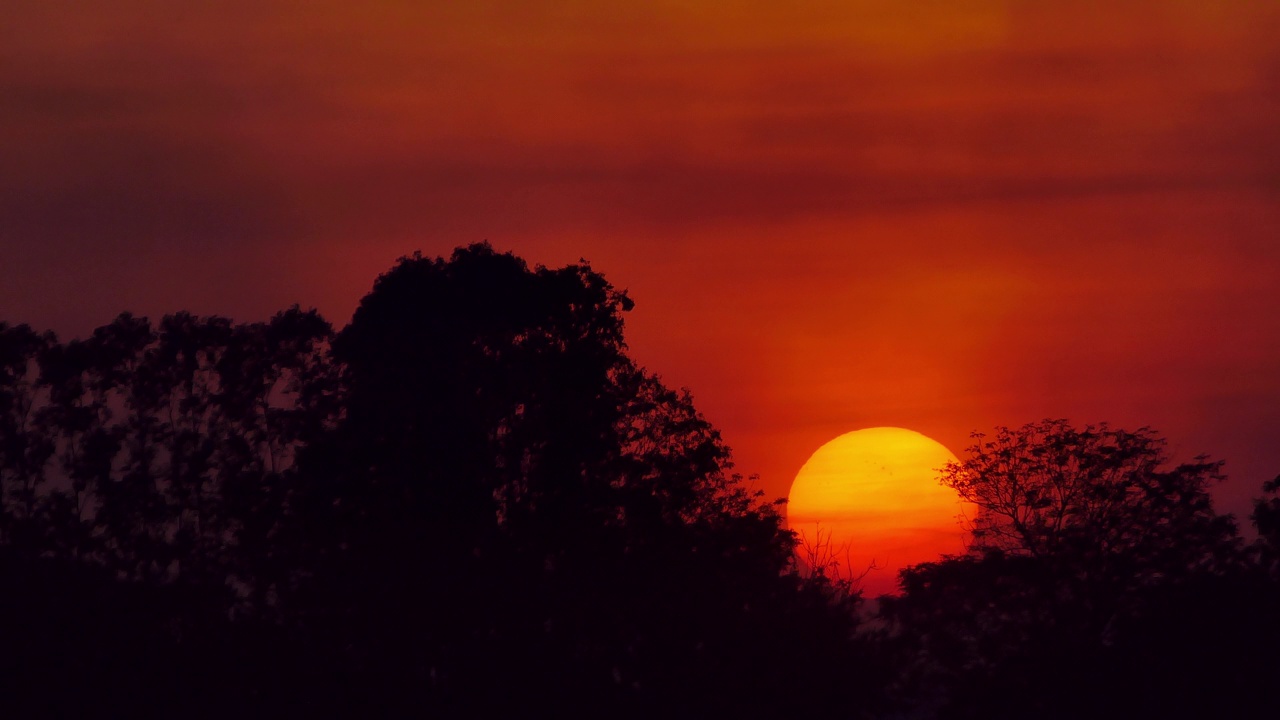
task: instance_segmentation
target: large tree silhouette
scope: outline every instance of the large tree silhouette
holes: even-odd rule
[[[324,559],[303,594],[304,612],[318,612],[317,622],[354,639],[349,644],[369,674],[423,687],[430,707],[455,709],[477,702],[548,708],[605,703],[615,711],[751,712],[796,702],[794,691],[806,674],[814,690],[800,702],[849,704],[845,692],[820,680],[851,669],[853,616],[816,582],[807,584],[788,570],[793,542],[772,506],[761,503],[732,472],[728,450],[685,393],[670,390],[627,358],[621,318],[632,302],[586,265],[530,269],[518,258],[475,244],[445,259],[408,257],[379,279],[333,347],[344,370],[344,417],[331,434],[304,454],[301,465],[311,493],[309,536]],[[483,691],[495,684],[509,691],[499,698]]]

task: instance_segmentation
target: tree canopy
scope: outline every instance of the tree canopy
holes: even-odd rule
[[[1134,582],[1160,581],[1233,560],[1238,544],[1234,519],[1214,512],[1209,489],[1224,478],[1220,463],[1203,456],[1173,466],[1165,449],[1165,441],[1147,427],[1132,432],[1101,425],[1076,428],[1063,420],[1047,420],[1015,429],[999,428],[993,438],[979,433],[965,460],[946,466],[940,481],[979,509],[971,524],[973,554],[991,551],[1048,559],[1070,559],[1082,573]]]
[[[758,682],[754,705],[782,702],[801,671],[818,678],[846,665],[853,617],[789,570],[793,541],[772,504],[762,503],[731,470],[730,454],[713,427],[694,409],[687,392],[671,390],[628,358],[621,328],[631,301],[587,265],[530,269],[522,260],[475,244],[444,258],[407,257],[380,278],[333,345],[342,370],[344,415],[329,434],[303,454],[299,466],[315,499],[313,521],[342,552],[329,557],[309,588],[318,612],[344,612],[319,620],[368,644],[368,657],[395,658],[397,668],[420,667],[446,698],[474,698],[495,682],[543,706],[578,705],[587,697],[656,711],[664,702],[707,703],[702,712],[746,710],[745,695],[722,691],[754,675]],[[799,642],[816,643],[824,660],[761,673],[759,667],[800,650]],[[829,690],[812,694],[814,702],[831,702]],[[404,637],[434,639],[402,648]]]

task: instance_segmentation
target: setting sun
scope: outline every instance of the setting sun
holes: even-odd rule
[[[861,586],[868,597],[895,591],[897,570],[908,565],[937,559],[941,554],[963,551],[963,532],[958,520],[966,509],[953,491],[938,483],[939,469],[957,458],[941,444],[917,432],[900,428],[878,427],[846,433],[821,446],[801,468],[792,485],[788,501],[788,524],[799,534],[805,547],[823,560],[838,562],[840,574],[856,576],[867,570]]]

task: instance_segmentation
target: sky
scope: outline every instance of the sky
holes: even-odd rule
[[[782,495],[809,454],[841,432],[885,424],[918,430],[961,454],[972,432],[1050,417],[1160,430],[1177,460],[1203,453],[1228,462],[1219,507],[1245,516],[1262,482],[1280,473],[1280,2],[1141,1],[833,2],[404,2],[136,0],[79,3],[9,0],[0,29],[0,318],[79,337],[125,310],[154,317],[181,309],[256,321],[294,303],[317,308],[341,327],[377,275],[406,253],[447,255],[455,246],[482,241],[554,267],[584,258],[637,301],[627,329],[632,355],[672,385],[686,387],[767,495]]]

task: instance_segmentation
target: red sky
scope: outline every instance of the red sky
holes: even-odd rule
[[[9,0],[0,29],[0,318],[79,336],[125,309],[153,316],[180,309],[258,320],[296,301],[343,323],[377,274],[414,249],[435,255],[484,238],[535,263],[558,265],[585,257],[639,303],[628,323],[633,355],[673,385],[686,386],[767,492],[781,496],[810,452],[842,431],[891,424],[922,431],[960,453],[970,431],[1052,417],[1161,429],[1180,459],[1203,452],[1227,460],[1232,479],[1220,494],[1224,508],[1245,514],[1262,481],[1280,473],[1280,3],[1270,2],[741,2],[468,2],[464,3],[115,0],[91,5]]]

